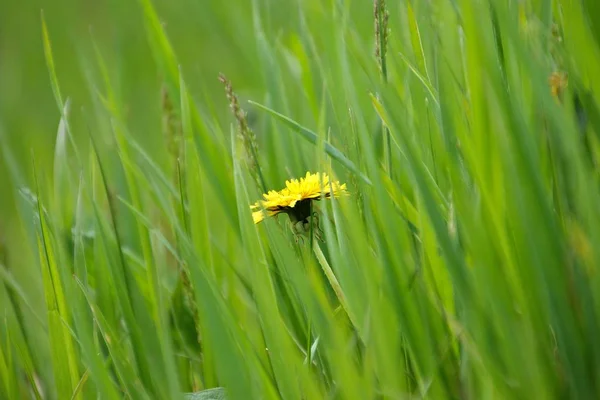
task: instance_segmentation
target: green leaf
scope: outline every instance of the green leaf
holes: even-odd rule
[[[225,389],[221,387],[213,388],[198,392],[190,393],[185,393],[185,400],[226,400],[227,398]]]
[[[65,106],[63,102],[58,82],[52,49],[46,22],[43,11],[41,12],[42,28],[42,35],[44,52],[46,60],[47,68],[50,75],[51,86],[55,99],[57,105],[60,110],[64,110]]]
[[[66,283],[63,279],[64,275],[60,269],[59,250],[52,239],[51,228],[48,224],[39,194],[39,185],[34,160],[33,167],[34,179],[36,183],[37,215],[37,238],[39,255],[42,271],[48,316],[49,333],[53,358],[53,366],[57,390],[60,397],[70,398],[79,379],[78,355],[75,350],[75,345],[71,335],[69,325],[71,321],[71,310],[68,305],[65,287]]]

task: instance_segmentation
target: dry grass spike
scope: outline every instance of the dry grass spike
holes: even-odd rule
[[[232,113],[237,122],[238,128],[238,135],[244,147],[246,155],[246,162],[250,172],[256,183],[259,188],[265,191],[266,187],[260,169],[258,158],[258,148],[256,136],[249,126],[247,118],[247,114],[241,107],[237,96],[233,89],[231,82],[221,73],[219,76],[219,81],[224,84],[227,98],[229,102]]]

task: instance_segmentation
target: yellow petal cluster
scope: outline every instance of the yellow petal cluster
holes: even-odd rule
[[[290,180],[286,181],[286,187],[279,191],[272,190],[263,195],[263,200],[257,202],[250,207],[254,210],[253,214],[253,219],[255,223],[259,223],[266,217],[272,216],[295,207],[298,202],[307,199],[317,199],[324,197],[338,196],[346,193],[346,184],[340,184],[339,181],[330,181],[329,175],[318,173],[312,174],[308,171],[303,178]]]

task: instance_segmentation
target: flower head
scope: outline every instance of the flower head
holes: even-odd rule
[[[263,199],[251,206],[253,213],[253,219],[255,223],[261,222],[264,218],[276,215],[280,213],[287,213],[294,223],[301,222],[306,223],[311,214],[311,200],[318,200],[322,197],[328,198],[332,196],[337,197],[346,193],[346,184],[340,184],[339,181],[330,181],[328,174],[314,173],[307,172],[305,177],[286,181],[286,187],[279,191],[272,190],[263,195]]]

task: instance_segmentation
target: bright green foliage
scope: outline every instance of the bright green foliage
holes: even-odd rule
[[[600,398],[600,6],[593,0],[537,0],[265,1],[114,1],[95,3],[60,0],[42,11],[32,2],[0,7],[0,184],[0,399],[30,399],[585,399]],[[324,241],[311,240],[317,224],[302,239],[294,236],[284,213],[254,225],[250,207],[263,194],[255,176],[271,190],[283,187],[285,181],[308,172],[325,172],[347,185],[350,196],[313,201]],[[227,93],[217,78],[220,71],[227,77]],[[246,157],[250,141],[258,153]]]

